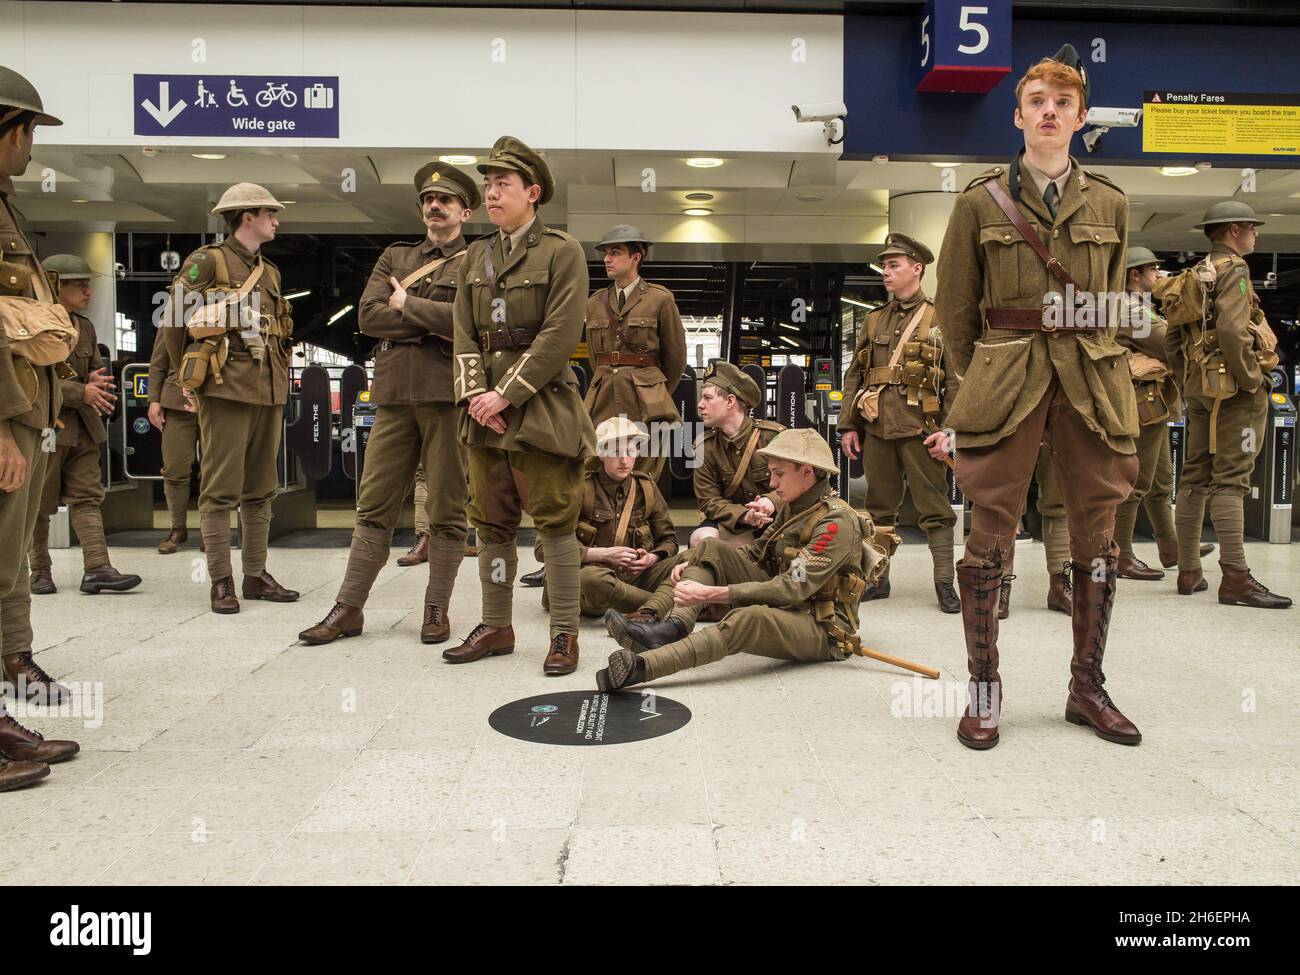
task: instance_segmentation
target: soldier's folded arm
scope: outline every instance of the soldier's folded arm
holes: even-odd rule
[[[980,304],[983,288],[983,254],[979,239],[979,219],[970,200],[964,192],[956,200],[941,247],[935,306],[935,318],[943,332],[949,357],[958,380],[965,373],[974,354],[974,345],[983,332]]]
[[[358,304],[358,328],[364,334],[371,337],[398,341],[420,339],[426,331],[404,320],[404,312],[390,307],[387,301],[394,291],[389,279],[394,275],[387,250],[380,257],[372,271]],[[407,306],[413,300],[408,293]]]
[[[589,280],[582,245],[570,237],[565,240],[552,259],[545,308],[539,331],[524,354],[506,374],[495,390],[513,406],[520,406],[567,367],[568,361],[582,338]]]
[[[453,337],[453,303],[408,294],[401,315],[404,324],[424,334],[431,334],[439,338],[451,341]]]
[[[818,521],[807,544],[803,546],[786,571],[765,582],[737,583],[729,586],[731,604],[737,606],[760,604],[777,608],[797,607],[803,605],[835,575],[838,570],[856,554],[855,548],[861,544],[851,525],[839,514],[832,511]]]
[[[21,415],[31,410],[31,404],[25,398],[19,386],[14,369],[9,343],[4,331],[0,328],[0,422],[4,422],[15,416]]]
[[[668,393],[671,395],[682,376],[687,362],[687,349],[684,328],[675,300],[666,301],[661,312],[659,335],[661,363],[660,367],[666,379]]]
[[[456,295],[453,304],[453,352],[454,356],[453,377],[453,392],[457,405],[464,405],[475,396],[488,391],[484,383],[485,374],[476,331],[473,320],[472,295],[468,281],[469,257],[462,261],[458,270]]]
[[[1219,275],[1215,287],[1214,304],[1216,329],[1219,346],[1223,352],[1225,364],[1241,389],[1251,392],[1255,391],[1264,379],[1253,351],[1253,338],[1248,328],[1251,312],[1249,297],[1249,271],[1244,261],[1239,264],[1234,261],[1232,266]]]

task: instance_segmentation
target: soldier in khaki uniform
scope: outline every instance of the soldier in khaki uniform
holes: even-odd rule
[[[682,670],[714,662],[739,652],[774,658],[805,661],[843,660],[861,646],[857,636],[859,600],[868,574],[864,544],[864,520],[830,488],[828,476],[838,471],[827,443],[812,429],[786,430],[761,450],[768,464],[772,487],[783,503],[781,518],[751,544],[737,550],[714,538],[706,541],[675,566],[669,580],[660,586],[675,604],[669,616],[658,623],[615,620],[612,629],[621,646],[597,675],[597,687],[604,692],[662,678]],[[716,626],[692,632],[702,606],[732,607]]]
[[[642,262],[647,259],[651,243],[635,226],[619,225],[609,229],[595,249],[601,253],[611,285],[588,298],[586,313],[586,337],[589,356],[594,372],[585,402],[595,425],[615,415],[646,424],[651,434],[649,449],[637,460],[637,469],[657,480],[667,458],[662,448],[666,440],[655,424],[675,425],[682,421],[672,394],[686,366],[686,334],[671,290],[640,277]]]
[[[90,304],[92,271],[82,258],[60,253],[43,262],[47,271],[58,279],[58,299],[78,329],[78,340],[67,362],[72,373],[61,381],[63,408],[60,412],[57,449],[48,466],[30,554],[31,578],[30,587],[33,594],[51,594],[57,591],[52,576],[52,563],[48,545],[50,518],[63,500],[67,503],[70,521],[82,548],[84,572],[80,588],[83,593],[124,592],[141,584],[139,575],[119,573],[110,563],[100,508],[105,496],[101,468],[101,446],[108,438],[102,416],[111,413],[116,400],[115,385],[100,355],[93,323],[81,313]]]
[[[610,609],[629,612],[644,603],[667,575],[679,546],[669,510],[652,474],[634,469],[649,437],[645,432],[626,417],[611,417],[596,427],[597,462],[591,462],[585,480],[577,533],[581,551],[581,614],[598,618]]]
[[[200,524],[211,582],[210,600],[213,613],[239,613],[231,560],[230,512],[239,509],[244,598],[280,603],[297,601],[299,594],[280,585],[266,569],[271,513],[278,482],[276,463],[289,387],[288,367],[292,342],[292,317],[277,268],[259,252],[263,245],[274,239],[282,206],[264,187],[245,182],[228,188],[211,212],[223,216],[230,232],[220,244],[204,245],[188,256],[174,282],[174,304],[163,331],[172,371],[196,400],[202,446]],[[218,334],[190,342],[191,306],[197,299],[219,315]]]
[[[582,246],[568,234],[545,226],[535,212],[553,196],[555,182],[542,156],[520,141],[507,135],[496,141],[487,161],[478,167],[484,175],[488,216],[500,231],[473,243],[461,265],[454,307],[455,353],[453,376],[456,402],[468,405],[460,423],[461,440],[469,445],[469,517],[477,532],[483,603],[482,620],[461,644],[443,652],[447,662],[462,663],[513,651],[512,596],[517,557],[516,534],[522,510],[531,514],[544,552],[550,608],[550,641],[543,669],[548,675],[572,674],[578,663],[580,549],[575,533],[581,506],[584,460],[594,455],[594,431],[568,362],[580,340],[589,281]]]
[[[1102,666],[1119,556],[1112,538],[1116,506],[1130,493],[1138,468],[1134,445],[1140,429],[1126,355],[1105,317],[1062,308],[1064,293],[1093,296],[1093,311],[1123,289],[1128,207],[1122,190],[1082,169],[1069,154],[1069,142],[1086,118],[1087,82],[1077,52],[1070,46],[1033,66],[1016,87],[1015,125],[1024,131],[1025,149],[1008,167],[996,167],[977,178],[958,196],[943,243],[936,313],[944,328],[949,362],[961,384],[947,418],[956,438],[957,481],[973,505],[971,531],[957,570],[972,690],[971,706],[959,723],[958,739],[970,748],[996,746],[1001,695],[995,602],[1041,442],[1050,444],[1069,523],[1074,647],[1066,718],[1115,743],[1138,744],[1141,736],[1106,693]],[[942,431],[926,440],[936,456],[949,446]]]
[[[960,603],[954,588],[954,530],[956,516],[948,499],[947,466],[928,455],[923,438],[941,427],[945,399],[951,395],[942,365],[942,336],[934,320],[933,304],[920,288],[925,268],[935,260],[930,249],[901,233],[890,233],[878,256],[889,301],[866,317],[844,384],[844,408],[838,426],[844,451],[851,460],[861,455],[867,482],[867,509],[882,538],[893,539],[904,494],[904,476],[916,505],[932,556],[934,585],[940,609],[946,613],[960,613]],[[888,574],[868,590],[865,600],[889,597]]]
[[[371,401],[378,407],[367,447],[347,568],[333,608],[319,624],[300,633],[300,640],[317,645],[362,632],[364,605],[377,576],[388,560],[393,534],[417,468],[425,470],[429,577],[424,599],[421,641],[427,644],[446,642],[450,634],[447,613],[457,572],[464,556],[466,480],[457,429],[460,411],[453,402],[452,377],[453,306],[459,269],[466,252],[462,229],[482,200],[469,175],[435,160],[415,174],[415,190],[428,232],[420,242],[389,245],[376,264],[358,306],[360,331],[383,340],[377,350]]]
[[[169,533],[158,545],[158,554],[174,554],[188,539],[187,517],[191,476],[196,457],[196,447],[199,441],[199,427],[197,409],[178,386],[163,333],[159,332],[155,337],[147,380],[149,422],[162,434],[162,470],[165,499],[170,521]]]
[[[757,384],[736,365],[719,359],[707,368],[697,410],[706,430],[694,446],[696,465],[693,474],[693,488],[702,520],[690,538],[691,548],[710,538],[718,538],[737,547],[752,542],[776,515],[778,501],[771,491],[766,464],[760,448],[767,446],[785,427],[773,421],[751,419],[748,412],[760,402],[762,393]]]
[[[1293,600],[1271,592],[1253,577],[1246,562],[1244,544],[1244,500],[1263,439],[1268,410],[1269,372],[1277,363],[1276,338],[1261,312],[1245,257],[1254,251],[1261,220],[1248,205],[1231,199],[1212,205],[1199,225],[1211,242],[1209,257],[1215,280],[1206,301],[1207,321],[1168,332],[1170,351],[1184,363],[1187,405],[1187,452],[1176,510],[1179,557],[1178,592],[1187,595],[1205,588],[1198,548],[1206,501],[1218,541],[1222,576],[1218,592],[1219,603],[1260,608],[1288,608]]]
[[[53,443],[53,425],[61,409],[60,365],[36,365],[12,346],[7,328],[0,328],[0,649],[5,677],[17,695],[39,702],[54,703],[63,700],[64,690],[33,660],[28,558],[49,456],[42,444]],[[22,175],[29,165],[36,126],[63,124],[44,111],[39,95],[27,79],[5,67],[0,67],[0,297],[9,313],[60,320],[68,353],[72,347],[72,330],[21,223],[13,198],[13,177]],[[8,716],[0,696],[0,791],[12,790],[48,776],[50,764],[71,758],[80,749],[75,741],[46,740]]]

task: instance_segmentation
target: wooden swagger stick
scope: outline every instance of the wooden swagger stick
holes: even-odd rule
[[[930,679],[940,679],[940,670],[912,662],[901,658],[872,650],[864,646],[856,650],[859,655],[871,658],[921,675]]]

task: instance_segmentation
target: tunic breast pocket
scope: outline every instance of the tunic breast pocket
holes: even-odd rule
[[[658,350],[658,324],[656,319],[641,317],[627,319],[623,330],[627,341],[628,351],[639,352],[654,352]]]
[[[1114,225],[1077,223],[1070,226],[1071,241],[1075,246],[1074,256],[1066,262],[1068,269],[1081,288],[1095,292],[1108,291],[1108,269],[1113,255],[1121,240]],[[1088,276],[1085,281],[1081,278],[1085,271]]]
[[[1031,246],[1013,225],[1008,223],[984,227],[980,231],[980,243],[985,256],[986,272],[992,283],[991,297],[994,305],[1006,299],[1042,298],[1045,268]]]
[[[611,351],[611,328],[609,322],[604,319],[593,319],[586,322],[586,339],[589,355],[593,356],[600,353]]]
[[[549,281],[549,270],[544,268],[526,269],[515,270],[504,284],[502,292],[505,299],[506,323],[513,328],[527,328],[537,326],[543,318]]]

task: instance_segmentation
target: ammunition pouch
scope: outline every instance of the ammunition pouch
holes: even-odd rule
[[[1169,406],[1164,397],[1163,392],[1164,383],[1160,381],[1144,381],[1134,383],[1139,422],[1141,426],[1147,426],[1167,420],[1170,414]]]
[[[229,345],[223,331],[221,335],[208,338],[192,345],[184,352],[177,377],[177,385],[193,392],[201,388],[210,376],[217,385],[222,385],[221,371],[229,357]]]
[[[575,532],[577,539],[581,545],[588,547],[592,545],[596,535],[596,529],[594,525],[588,522],[579,521],[576,527]]]

